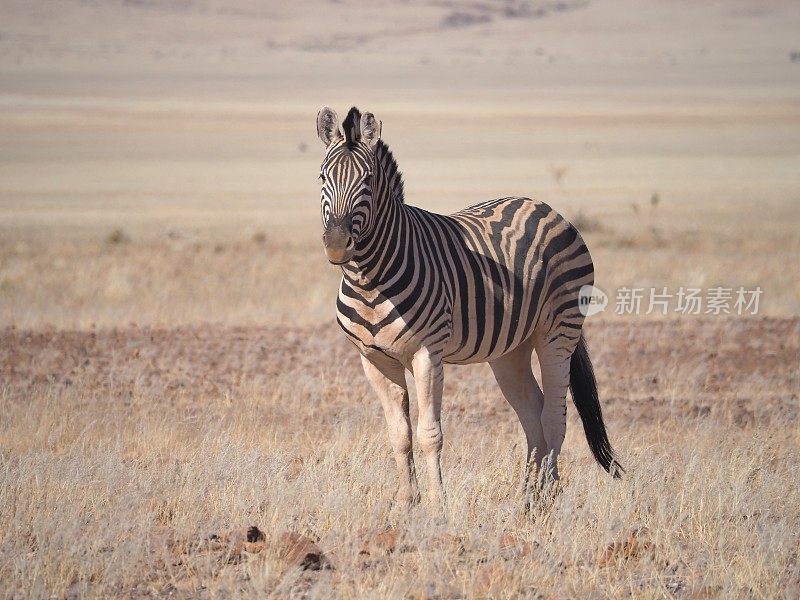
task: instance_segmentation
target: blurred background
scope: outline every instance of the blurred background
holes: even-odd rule
[[[327,103],[344,116],[351,104],[375,113],[406,177],[407,202],[444,213],[494,196],[523,195],[545,200],[582,230],[597,263],[597,284],[607,291],[623,286],[762,286],[761,312],[778,316],[800,311],[797,271],[800,237],[800,4],[790,1],[597,0],[465,2],[443,0],[278,2],[166,0],[28,2],[5,0],[0,5],[0,325],[71,327],[124,325],[321,323],[333,321],[338,272],[322,256],[317,175],[324,150],[315,133],[316,112]]]

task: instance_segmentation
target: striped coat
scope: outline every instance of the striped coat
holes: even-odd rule
[[[501,357],[535,335],[550,345],[562,339],[565,356],[570,356],[580,334],[583,318],[578,305],[579,288],[594,283],[591,257],[577,230],[546,204],[526,198],[505,198],[477,204],[448,217],[398,203],[393,225],[395,249],[383,242],[382,254],[375,259],[374,276],[366,278],[356,266],[345,265],[337,305],[338,324],[363,351],[380,351],[398,358],[421,346],[440,348],[445,363],[461,364],[488,362]],[[356,245],[356,257],[378,254],[367,239]]]
[[[426,456],[433,499],[443,501],[439,459],[442,443],[440,412],[444,364],[489,363],[503,393],[519,417],[527,442],[525,488],[527,492],[532,463],[537,473],[535,491],[558,478],[557,458],[566,432],[566,389],[571,388],[592,452],[603,467],[617,476],[621,471],[608,442],[588,352],[581,333],[584,317],[579,308],[580,289],[593,284],[594,272],[590,254],[577,229],[546,204],[529,198],[509,197],[479,203],[447,216],[405,204],[401,174],[392,153],[380,137],[381,124],[370,114],[351,109],[340,130],[337,114],[327,107],[318,113],[317,130],[328,151],[321,167],[323,243],[329,261],[343,269],[337,304],[337,319],[345,334],[359,349],[366,374],[382,401],[400,474],[399,500],[413,503],[417,496],[404,370],[413,373],[419,404],[418,437]],[[542,369],[542,387],[534,378],[530,364],[535,350]]]

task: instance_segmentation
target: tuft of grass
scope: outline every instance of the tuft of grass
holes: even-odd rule
[[[120,228],[116,228],[106,237],[106,242],[111,245],[119,245],[128,243],[131,241],[130,238],[124,230]]]
[[[565,176],[569,169],[569,167],[565,165],[550,165],[549,169],[552,177],[555,182],[562,187]]]

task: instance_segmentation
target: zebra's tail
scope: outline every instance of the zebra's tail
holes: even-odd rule
[[[574,403],[580,416],[589,447],[598,463],[616,478],[620,478],[624,470],[617,460],[608,438],[602,415],[595,376],[584,337],[581,335],[577,346],[571,358],[570,367],[570,387]]]

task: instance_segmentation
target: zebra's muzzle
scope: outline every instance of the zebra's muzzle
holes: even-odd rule
[[[330,263],[340,265],[349,261],[352,257],[354,249],[354,243],[351,235],[346,227],[339,225],[326,230],[323,236],[323,243],[327,257]]]

